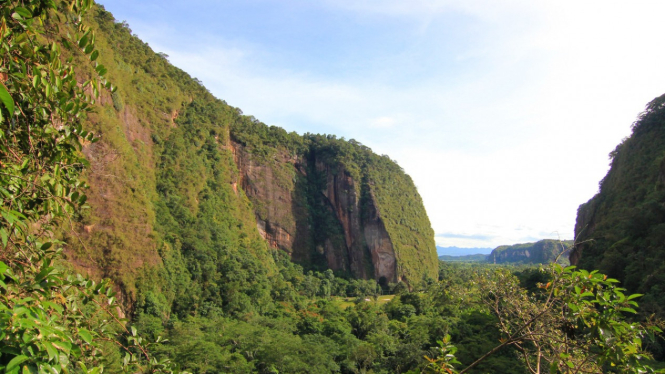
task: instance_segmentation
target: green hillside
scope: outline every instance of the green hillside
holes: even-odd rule
[[[359,143],[329,136],[288,134],[283,129],[268,126],[211,95],[197,80],[174,66],[133,35],[127,24],[117,22],[111,14],[95,7],[85,20],[95,31],[100,63],[108,70],[107,77],[119,88],[113,93],[102,92],[97,110],[89,115],[85,125],[101,139],[82,150],[92,166],[85,176],[91,186],[88,196],[90,208],[75,221],[73,230],[65,229],[61,234],[69,244],[65,253],[75,268],[96,278],[110,277],[120,288],[126,308],[142,307],[153,295],[162,314],[198,312],[203,306],[221,308],[227,311],[251,307],[261,310],[270,293],[268,278],[277,275],[273,251],[256,229],[258,220],[266,209],[280,210],[275,201],[248,198],[239,182],[242,178],[236,162],[233,144],[240,143],[247,147],[252,159],[275,171],[278,184],[290,188],[301,210],[283,212],[278,222],[292,231],[306,227],[306,234],[299,234],[300,248],[286,248],[305,268],[322,271],[329,267],[325,257],[316,252],[329,241],[334,251],[356,253],[360,262],[341,270],[341,275],[379,279],[360,224],[354,246],[346,247],[339,214],[331,211],[322,198],[326,177],[312,161],[306,174],[296,176],[294,167],[275,161],[274,155],[282,152],[305,160],[314,158],[335,172],[342,171],[351,176],[357,189],[359,216],[368,214],[363,206],[371,194],[390,240],[395,260],[389,281],[408,280],[412,285],[436,276],[436,260],[432,229],[412,180],[389,158],[377,156]],[[71,53],[83,77],[92,75],[80,55]]]
[[[117,23],[110,14],[102,9],[94,9],[86,20],[97,32],[96,42],[100,52],[99,60],[108,70],[108,76],[119,88],[114,94],[102,93],[99,109],[88,117],[87,124],[102,140],[85,148],[84,153],[92,165],[86,176],[91,186],[88,201],[91,207],[76,224],[75,231],[64,230],[65,239],[70,243],[66,254],[75,267],[97,277],[110,277],[124,293],[126,306],[141,305],[152,292],[159,297],[158,309],[167,315],[185,305],[183,313],[196,310],[207,302],[233,309],[235,301],[230,298],[221,299],[229,286],[227,266],[241,270],[234,275],[244,287],[258,287],[267,275],[276,271],[270,252],[256,230],[250,203],[241,191],[234,191],[231,183],[237,175],[231,152],[221,147],[228,138],[229,123],[238,118],[237,111],[211,95],[193,79],[169,63],[134,36],[125,24]],[[152,279],[150,290],[136,293],[137,289],[144,289],[145,279]],[[256,297],[246,302],[258,305],[262,297]],[[91,74],[85,70],[78,73],[83,76]]]
[[[654,313],[664,317],[665,297],[663,291],[665,285],[665,200],[665,96],[660,96],[649,103],[632,127],[632,134],[610,153],[611,168],[600,184],[599,193],[586,203],[579,207],[575,232],[580,243],[571,257],[572,262],[586,269],[596,268],[620,280],[629,291],[646,294],[641,301],[646,314]]]

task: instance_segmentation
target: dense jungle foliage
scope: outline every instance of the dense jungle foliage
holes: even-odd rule
[[[207,91],[131,35],[129,29],[91,1],[7,0],[1,2],[0,45],[0,195],[0,369],[7,373],[167,373],[177,371],[196,373],[404,373],[435,372],[484,373],[557,372],[649,372],[642,346],[659,328],[627,322],[625,315],[635,313],[637,295],[624,295],[614,280],[600,274],[555,266],[545,269],[438,263],[438,275],[406,286],[404,282],[380,285],[374,280],[353,279],[326,271],[306,271],[281,251],[270,250],[257,232],[250,200],[231,183],[238,173],[227,145],[229,121],[245,118],[235,109],[212,97]],[[77,269],[94,278],[109,277],[99,283],[76,273]],[[420,223],[406,224],[410,231],[420,232]],[[107,78],[119,83],[117,92]]]

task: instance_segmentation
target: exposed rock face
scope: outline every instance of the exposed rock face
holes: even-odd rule
[[[396,258],[393,244],[385,228],[383,221],[381,220],[379,212],[374,203],[376,201],[372,193],[372,204],[369,204],[367,214],[368,218],[364,225],[364,237],[367,244],[370,249],[372,260],[374,267],[374,272],[377,278],[385,277],[388,280],[395,280],[398,278],[396,274]]]
[[[302,211],[301,201],[294,197],[295,177],[296,169],[302,167],[297,159],[282,155],[271,164],[256,163],[242,145],[233,142],[231,146],[237,167],[240,172],[238,184],[253,203],[257,221],[257,226],[260,233],[269,243],[271,247],[281,249],[291,253],[296,246],[296,236],[298,229],[307,231],[307,226],[296,228],[296,216],[301,215]]]
[[[284,250],[291,254],[293,260],[299,262],[309,262],[317,255],[322,256],[330,269],[348,272],[356,277],[379,279],[383,277],[390,282],[397,281],[395,253],[391,239],[385,227],[373,193],[369,192],[367,200],[361,205],[361,187],[344,168],[331,166],[314,158],[309,160],[289,156],[284,153],[279,154],[268,162],[257,161],[242,145],[234,142],[231,146],[234,152],[241,186],[254,205],[259,231],[272,247]],[[320,190],[310,194],[314,196],[315,201],[333,217],[339,227],[339,231],[331,230],[317,236],[312,231],[321,230],[313,216],[313,207],[308,204],[304,191],[311,191],[313,185],[308,178],[308,171],[325,181]]]

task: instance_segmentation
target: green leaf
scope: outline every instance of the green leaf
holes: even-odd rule
[[[32,18],[32,14],[28,9],[21,7],[17,7],[13,10],[24,18]]]
[[[2,211],[0,214],[1,215],[5,218],[10,225],[17,221],[18,219],[12,212],[6,211]]]
[[[92,61],[95,61],[98,57],[99,56],[99,52],[96,50],[94,51],[93,51],[90,57],[91,62]]]
[[[58,355],[57,351],[53,345],[49,342],[48,341],[44,341],[43,343],[47,351],[49,357],[49,361],[54,360],[52,359],[58,356]]]
[[[80,39],[78,44],[80,48],[81,48],[85,47],[88,42],[88,34],[86,34]]]
[[[633,294],[629,296],[628,296],[626,300],[630,300],[641,297],[644,295],[642,294]]]
[[[8,234],[5,228],[0,228],[0,238],[2,241],[3,248],[4,247],[6,247],[8,242]]]
[[[19,355],[15,357],[7,364],[7,365],[5,369],[5,373],[16,372],[18,372],[20,364],[29,359],[30,358],[24,355]]]
[[[15,109],[14,106],[14,102],[12,98],[4,84],[0,81],[0,100],[8,111],[9,111],[10,115],[13,115]]]
[[[79,335],[86,343],[91,344],[93,339],[91,334],[88,330],[84,329],[80,328],[82,329],[79,329]]]

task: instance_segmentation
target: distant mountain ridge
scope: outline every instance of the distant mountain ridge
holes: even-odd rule
[[[465,256],[469,255],[482,254],[486,255],[490,253],[494,248],[466,248],[453,246],[449,247],[444,247],[438,246],[436,247],[438,256]]]
[[[481,254],[474,254],[472,255],[465,255],[459,256],[443,255],[439,256],[439,260],[443,261],[458,262],[483,262],[483,263],[487,261],[487,255]]]

